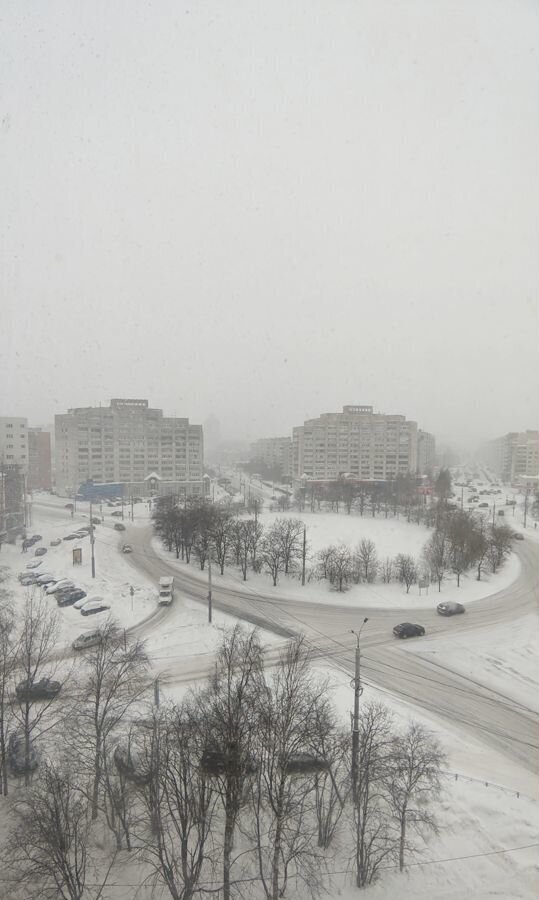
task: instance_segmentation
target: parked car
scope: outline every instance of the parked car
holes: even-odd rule
[[[40,575],[39,574],[36,580],[36,584],[43,586],[52,584],[58,580],[55,576],[49,573],[44,573]]]
[[[39,761],[38,754],[32,741],[30,740],[28,758],[26,754],[24,733],[21,729],[12,733],[9,738],[7,755],[9,767],[13,775],[21,775],[26,772],[33,771],[38,767]]]
[[[65,589],[75,588],[74,582],[69,579],[65,578],[54,582],[51,586],[47,588],[46,593],[47,595],[51,595]]]
[[[78,539],[79,536],[75,533],[71,533],[69,534],[62,539],[65,541],[69,541],[73,540]]]
[[[46,700],[54,698],[61,691],[61,683],[52,679],[47,677],[43,677],[38,681],[26,680],[16,685],[16,694],[19,701],[29,701],[42,699]]]
[[[42,560],[40,559],[34,559],[26,565],[27,570],[28,569],[37,569],[41,564],[42,566]]]
[[[117,517],[121,517],[122,515],[122,511],[120,510],[116,510],[110,514],[112,515],[110,516]]]
[[[484,502],[478,504],[478,508],[488,508],[488,503]]]
[[[19,574],[18,579],[22,586],[30,586],[35,584],[37,580],[37,573],[26,572]]]
[[[122,547],[122,553],[126,553],[127,554],[132,552],[132,546],[129,544],[124,544]]]
[[[75,650],[84,650],[84,649],[99,645],[104,638],[100,629],[96,629],[82,634],[72,642],[72,648]]]
[[[74,507],[72,503],[66,503],[64,506],[65,510],[66,509],[72,510]]]
[[[40,548],[37,548],[34,555],[38,557],[44,556],[47,552],[47,548],[43,547],[38,547]]]
[[[62,542],[60,538],[55,538],[57,539],[53,539],[50,543],[50,546],[53,547],[59,546]]]
[[[498,510],[497,513],[498,516],[504,516],[505,514],[504,510]]]
[[[83,616],[87,616],[101,612],[110,609],[110,604],[103,600],[91,600],[82,607],[80,611]]]
[[[101,519],[94,517],[92,517],[91,522],[94,526],[95,525],[101,524]]]
[[[63,591],[56,595],[58,607],[62,608],[73,605],[86,597],[86,592],[83,590],[78,588],[74,588]]]
[[[402,623],[393,627],[393,634],[400,638],[405,638],[418,636],[422,636],[426,633],[424,627],[420,625],[411,623]]]
[[[85,604],[89,602],[96,601],[101,602],[104,598],[98,595],[94,595],[87,597],[85,593],[84,598],[79,598],[73,606],[77,609],[81,609]]]
[[[36,535],[32,535],[31,539],[34,543],[38,542],[42,540],[42,535],[38,534],[34,534]]]
[[[113,527],[114,527],[115,530],[120,531],[125,531],[126,529],[125,525],[124,524],[120,522],[116,522]]]
[[[461,614],[465,612],[465,607],[461,604],[457,602],[451,601],[442,602],[437,605],[437,613],[444,616],[450,616],[458,614]]]
[[[522,541],[524,540],[524,536],[522,533],[516,532],[513,534],[513,538],[516,540]]]

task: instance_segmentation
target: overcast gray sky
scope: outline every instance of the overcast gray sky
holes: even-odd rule
[[[403,413],[437,435],[468,443],[509,430],[538,427],[539,4],[534,0],[198,0],[111,0],[0,0],[0,115],[2,268],[1,412],[28,416],[33,425],[50,422],[54,413],[120,396],[146,396],[153,405],[198,421],[215,412],[227,436],[256,437],[284,433],[305,419],[350,403],[369,403],[381,411]]]

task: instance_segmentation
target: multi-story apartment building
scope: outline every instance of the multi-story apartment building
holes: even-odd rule
[[[109,407],[74,408],[55,418],[56,491],[62,495],[72,495],[84,481],[121,485],[125,496],[175,493],[185,495],[203,495],[206,481],[203,476],[203,433],[201,425],[190,424],[187,418],[165,417],[160,409],[150,408],[146,399],[112,399]]]
[[[28,432],[27,419],[22,417],[0,417],[0,460],[9,466],[19,466],[22,473],[27,475],[28,469]]]
[[[435,463],[436,451],[435,438],[431,433],[419,429],[417,433],[417,471],[419,475],[425,475],[433,470]]]
[[[45,431],[38,427],[30,427],[28,430],[28,450],[29,460],[27,485],[29,490],[51,490],[52,486],[51,455],[51,436],[49,432]]]
[[[328,413],[307,421],[303,425],[293,429],[293,477],[299,479],[331,480],[347,474],[361,481],[381,481],[393,479],[398,473],[417,472],[417,424],[400,415],[387,415],[374,413],[372,406],[344,406],[342,413]]]
[[[539,431],[528,430],[524,432],[514,432],[508,433],[497,439],[487,442],[482,448],[482,456],[487,465],[505,482],[518,483],[522,479],[539,477]]]
[[[290,437],[276,437],[272,438],[259,439],[251,444],[251,461],[256,463],[260,462],[269,468],[274,469],[280,469],[281,475],[286,476],[290,475],[292,451],[292,441]]]

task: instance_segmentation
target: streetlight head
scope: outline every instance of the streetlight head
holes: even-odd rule
[[[364,624],[368,622],[368,617],[365,617],[363,623]]]

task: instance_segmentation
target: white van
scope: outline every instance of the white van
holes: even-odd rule
[[[174,592],[174,578],[169,576],[162,576],[159,580],[159,596],[158,601],[159,605],[169,605],[172,603]]]

